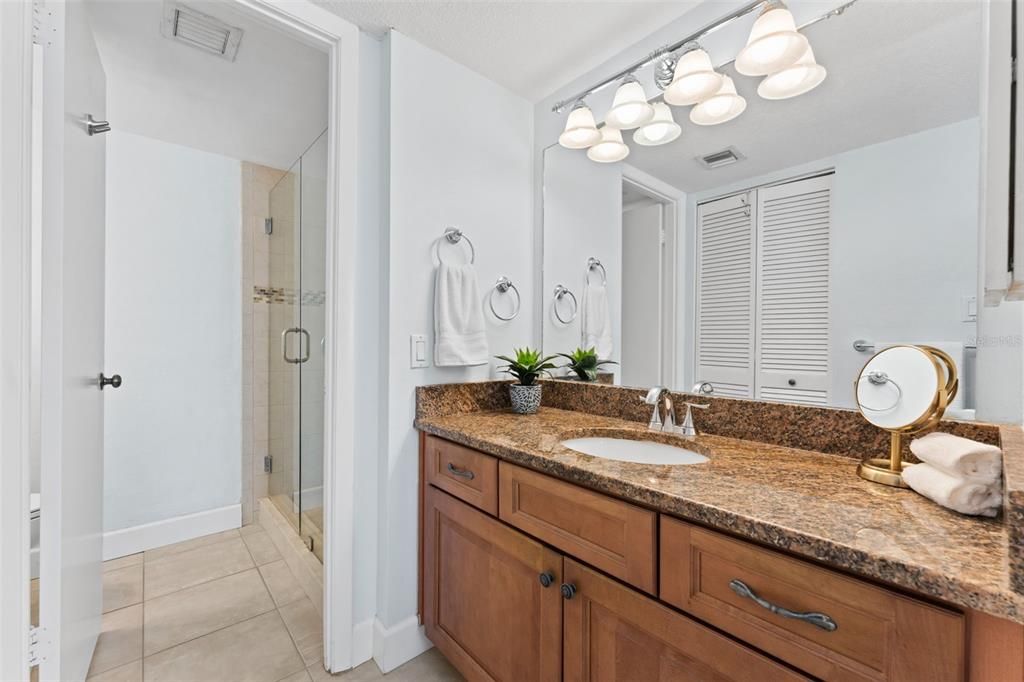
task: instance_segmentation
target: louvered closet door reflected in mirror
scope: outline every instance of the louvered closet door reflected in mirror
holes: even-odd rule
[[[698,379],[711,382],[717,395],[820,405],[829,405],[829,305],[831,198],[832,173],[761,188],[701,204],[698,208],[697,263],[696,367]]]

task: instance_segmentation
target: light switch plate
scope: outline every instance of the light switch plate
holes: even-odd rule
[[[410,368],[425,368],[429,366],[429,362],[427,356],[427,347],[426,336],[423,334],[412,334],[410,337]]]
[[[972,295],[968,296],[963,296],[961,301],[962,317],[962,321],[967,322],[975,322],[977,319],[977,297]]]

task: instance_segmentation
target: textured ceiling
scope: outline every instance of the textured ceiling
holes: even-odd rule
[[[646,0],[566,1],[421,0],[417,1],[317,0],[332,11],[370,32],[381,34],[392,28],[472,69],[534,103],[560,86],[606,60],[697,5],[696,1],[655,2]]]

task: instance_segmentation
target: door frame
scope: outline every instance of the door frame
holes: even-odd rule
[[[353,651],[354,533],[355,382],[342,381],[346,368],[355,367],[355,268],[358,186],[359,98],[349,94],[359,92],[359,27],[308,0],[231,0],[238,8],[329,53],[328,181],[327,213],[326,330],[332,341],[325,366],[324,501],[325,510],[324,587],[324,665],[336,673],[356,664]],[[33,6],[30,0],[0,2],[0,177],[2,230],[0,239],[0,329],[0,447],[0,564],[0,679],[21,679],[28,669],[29,599],[29,554],[28,487],[30,397],[29,393],[31,306],[31,156]],[[359,557],[363,561],[377,561],[375,557]]]
[[[682,251],[684,241],[679,237],[685,233],[685,211],[686,193],[629,164],[622,164],[622,183],[634,186],[658,201],[667,209],[662,219],[664,234],[663,255],[665,259],[661,295],[661,314],[662,326],[660,331],[661,365],[662,383],[669,386],[682,386],[677,344],[681,338],[680,325],[684,316],[679,314],[676,303],[686,294],[686,279],[677,271],[680,264],[686,262]]]

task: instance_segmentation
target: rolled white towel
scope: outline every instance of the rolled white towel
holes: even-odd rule
[[[984,483],[998,483],[1002,475],[1002,463],[1001,450],[997,447],[946,433],[934,432],[910,442],[910,450],[917,458],[950,475]]]
[[[907,466],[903,472],[903,479],[912,489],[942,506],[964,514],[986,516],[992,517],[996,516],[1001,505],[1002,495],[1000,486],[973,481],[953,476],[926,463]]]

